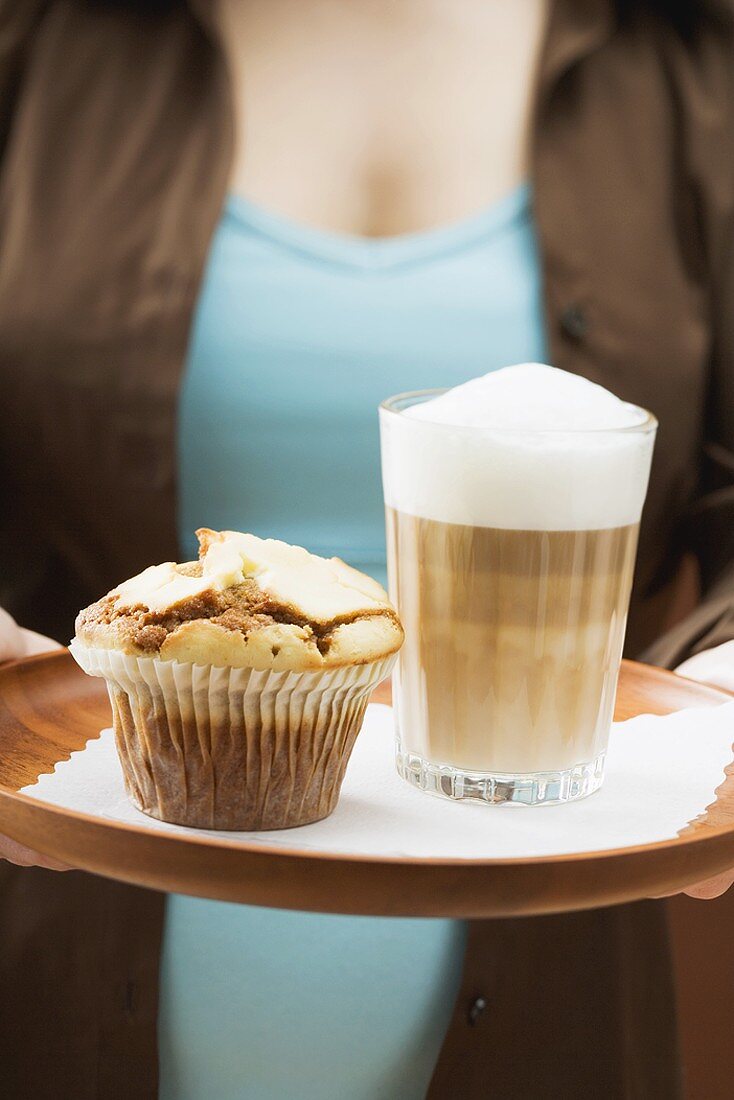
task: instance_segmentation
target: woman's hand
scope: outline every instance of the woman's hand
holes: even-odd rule
[[[34,632],[21,628],[7,612],[0,608],[0,662],[61,648],[55,641]],[[54,870],[68,870],[69,868],[55,860],[32,850],[7,837],[0,835],[0,859],[4,859],[19,866],[38,866]]]
[[[4,860],[22,867],[38,867],[58,871],[66,871],[72,869],[66,865],[50,857],[37,852],[22,845],[8,837],[0,835],[0,860]]]
[[[734,693],[734,641],[730,641],[697,654],[685,661],[675,669],[676,673],[682,676],[718,687]]]
[[[691,679],[734,692],[734,641],[730,641],[695,655],[685,661],[675,669],[676,673]],[[685,888],[683,892],[691,897],[701,899],[713,899],[727,891],[734,883],[734,870]]]
[[[0,608],[0,662],[15,659],[62,648],[54,640],[32,631],[21,628],[15,621],[4,609]]]

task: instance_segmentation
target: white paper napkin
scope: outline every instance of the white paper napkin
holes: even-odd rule
[[[229,839],[258,844],[385,857],[508,859],[598,850],[656,842],[673,837],[713,801],[715,790],[724,780],[724,769],[734,756],[734,706],[734,701],[714,707],[691,708],[665,717],[644,715],[613,726],[604,786],[589,798],[572,804],[534,808],[453,803],[415,791],[397,776],[394,766],[392,710],[388,706],[370,705],[348,769],[339,805],[330,819],[307,826],[280,832],[218,834]],[[133,808],[126,796],[111,729],[23,791],[34,798],[96,816],[155,829],[202,833],[155,821]]]

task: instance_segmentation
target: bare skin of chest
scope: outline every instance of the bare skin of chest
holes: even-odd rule
[[[220,24],[231,69],[237,138],[230,189],[262,205],[302,222],[335,231],[371,236],[386,236],[429,228],[474,214],[513,189],[528,173],[527,147],[536,70],[545,30],[547,0],[218,0]]]

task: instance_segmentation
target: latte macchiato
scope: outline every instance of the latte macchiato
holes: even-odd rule
[[[382,406],[381,421],[391,594],[407,632],[395,685],[399,772],[414,785],[451,797],[532,803],[577,798],[599,787],[611,722],[634,565],[638,526],[647,484],[656,423],[650,415],[585,380],[548,367],[529,365],[499,371],[442,395],[406,395]]]

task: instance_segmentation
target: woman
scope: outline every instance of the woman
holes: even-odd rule
[[[730,677],[734,616],[734,401],[733,256],[732,28],[728,6],[701,2],[669,16],[661,3],[577,2],[230,0],[209,4],[33,1],[2,4],[3,163],[0,184],[0,470],[4,499],[0,601],[22,626],[66,640],[77,608],[152,561],[176,559],[198,524],[249,529],[335,553],[378,575],[384,566],[374,407],[388,392],[456,382],[508,362],[544,358],[654,410],[662,424],[640,549],[627,651],[670,666],[710,649]],[[674,1097],[678,1088],[663,916],[655,903],[528,921],[475,922],[468,930],[453,922],[395,922],[270,913],[179,898],[164,899],[121,884],[4,866],[0,891],[0,1035],[4,1081],[15,1097],[155,1096],[159,945],[163,939],[159,1028],[162,1096],[423,1096],[485,1096],[489,1079],[502,1096],[580,1095]],[[690,584],[693,555],[700,570],[700,594]]]

